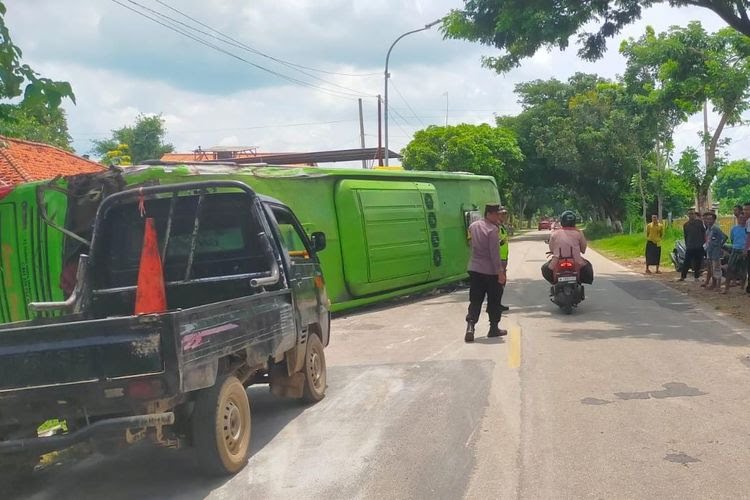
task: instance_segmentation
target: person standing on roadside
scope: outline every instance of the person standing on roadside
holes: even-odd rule
[[[737,225],[739,222],[739,218],[743,213],[743,206],[741,205],[736,205],[733,207],[734,225]]]
[[[656,274],[660,274],[661,247],[661,243],[664,236],[664,226],[659,220],[657,215],[652,215],[651,222],[647,225],[646,232],[647,241],[645,254],[646,260],[646,274],[651,274],[650,266],[655,265],[656,267]]]
[[[734,281],[742,287],[746,277],[747,271],[745,255],[746,251],[746,241],[747,237],[746,230],[746,218],[742,212],[737,218],[737,224],[732,227],[730,235],[732,249],[728,260],[726,278],[725,288],[722,293],[727,294]]]
[[[744,204],[743,208],[743,212],[746,219],[746,243],[745,247],[746,251],[746,263],[747,267],[746,288],[746,293],[750,294],[750,200]]]
[[[705,242],[705,237],[706,229],[701,218],[701,214],[697,214],[692,208],[688,212],[688,220],[683,226],[683,232],[686,250],[684,262],[682,267],[680,281],[685,281],[689,268],[692,268],[694,275],[694,280],[698,282],[705,253],[703,246]]]
[[[721,259],[723,251],[723,246],[727,239],[727,237],[716,222],[717,218],[716,214],[709,212],[704,214],[704,222],[707,227],[705,248],[709,264],[705,281],[701,286],[708,290],[720,287],[722,278]]]
[[[500,216],[500,206],[495,204],[489,204],[485,206],[484,218],[474,222],[468,227],[471,240],[471,257],[468,268],[470,280],[470,302],[466,319],[467,324],[465,336],[465,342],[474,342],[475,326],[479,319],[482,306],[486,296],[490,327],[487,337],[498,337],[507,335],[507,331],[499,328],[502,312],[500,308],[504,286],[506,282],[506,274],[500,258],[499,232]]]
[[[499,213],[500,225],[499,223],[500,253],[500,257],[503,268],[507,274],[507,270],[509,255],[509,238],[506,223],[508,210],[501,205]],[[502,304],[500,305],[501,311],[505,312],[509,310],[509,307]]]

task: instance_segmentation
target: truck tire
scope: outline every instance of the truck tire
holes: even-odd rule
[[[315,334],[311,334],[308,338],[306,349],[305,362],[303,370],[305,378],[303,392],[303,401],[310,403],[318,402],[324,398],[327,385],[327,376],[324,349],[321,339]]]
[[[193,440],[200,466],[207,474],[220,476],[235,474],[245,466],[249,458],[251,427],[251,417],[249,401],[245,388],[235,376],[228,376],[224,378],[219,378],[214,386],[198,391],[191,420]]]

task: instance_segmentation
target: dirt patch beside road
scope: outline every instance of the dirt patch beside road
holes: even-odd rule
[[[716,290],[707,290],[699,285],[703,282],[703,277],[697,284],[693,279],[691,272],[683,283],[676,280],[681,276],[675,271],[673,266],[662,268],[662,274],[645,275],[645,259],[617,259],[608,254],[607,257],[618,262],[650,279],[657,280],[674,289],[694,299],[707,305],[716,310],[731,316],[750,325],[750,295],[745,293],[744,289],[736,286],[731,288],[729,293],[725,295]]]

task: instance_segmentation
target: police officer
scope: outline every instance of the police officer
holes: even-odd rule
[[[506,282],[506,273],[500,258],[500,246],[499,227],[501,218],[500,213],[501,207],[496,204],[485,205],[484,218],[472,223],[469,228],[472,251],[468,269],[470,280],[470,303],[466,318],[467,324],[465,336],[465,342],[474,342],[475,325],[478,321],[483,302],[487,298],[487,311],[490,321],[490,328],[487,337],[498,337],[507,335],[507,331],[499,328],[502,312],[500,307],[504,286]]]
[[[499,211],[500,221],[499,227],[500,249],[500,257],[503,268],[507,273],[507,268],[509,256],[509,244],[508,231],[506,225],[506,220],[508,211],[505,207],[501,206]],[[505,312],[509,310],[509,307],[501,304],[501,311]]]

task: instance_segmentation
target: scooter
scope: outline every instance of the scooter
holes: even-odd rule
[[[584,288],[580,280],[579,274],[579,270],[573,258],[560,256],[553,274],[552,285],[550,288],[550,300],[561,308],[565,314],[570,314],[585,298]],[[548,251],[549,256],[553,255]]]

